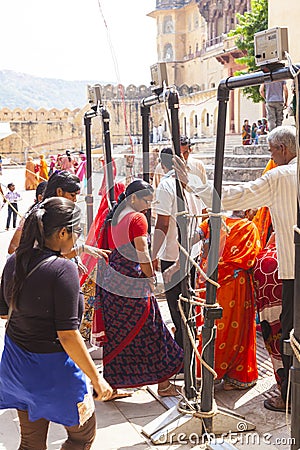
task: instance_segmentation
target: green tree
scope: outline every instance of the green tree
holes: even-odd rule
[[[233,30],[228,34],[231,36],[237,36],[236,44],[238,48],[247,53],[242,57],[235,60],[239,63],[248,66],[246,70],[236,72],[236,75],[244,74],[252,72],[258,69],[255,63],[254,50],[254,34],[260,31],[266,30],[268,27],[268,0],[251,0],[251,10],[242,15],[237,13],[238,24],[235,30]],[[251,86],[243,89],[244,95],[255,103],[257,103],[263,100],[259,93],[259,86]]]

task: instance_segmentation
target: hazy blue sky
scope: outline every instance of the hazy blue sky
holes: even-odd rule
[[[149,85],[150,81],[150,65],[156,62],[156,24],[154,19],[145,15],[155,9],[155,0],[1,0],[0,7],[1,24],[0,29],[1,52],[0,63],[0,70],[8,69],[31,74],[37,76],[70,80],[92,80],[120,82],[126,85],[130,82]],[[107,35],[107,28],[114,49],[120,77],[118,78]],[[105,18],[107,27],[101,13],[101,9]]]

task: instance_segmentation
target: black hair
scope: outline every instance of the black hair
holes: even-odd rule
[[[48,181],[41,181],[43,182],[39,183],[36,189],[35,194],[35,198],[34,202],[29,208],[27,211],[26,216],[26,218],[31,211],[31,210],[37,208],[41,203],[41,201],[39,199],[39,195],[43,195],[47,186]]]
[[[79,228],[81,215],[81,210],[74,202],[62,197],[54,197],[46,200],[39,205],[39,208],[33,208],[25,220],[19,246],[16,251],[15,270],[13,280],[12,295],[11,304],[13,309],[18,310],[18,299],[25,279],[29,271],[29,265],[33,248],[43,249],[45,244],[45,239],[50,237],[59,230],[65,227],[70,234],[74,229]]]
[[[68,158],[69,162],[71,162],[71,157],[70,150],[66,150],[66,155]]]
[[[154,191],[153,187],[145,181],[141,179],[136,179],[129,184],[126,189],[125,192],[120,194],[118,198],[118,201],[111,210],[106,217],[105,222],[107,224],[110,220],[112,225],[116,225],[118,217],[127,204],[127,200],[133,193],[139,198],[143,198],[148,196],[153,195]]]
[[[173,158],[174,154],[172,148],[168,147],[166,147],[161,150],[160,157],[161,164],[165,166],[168,170],[171,170],[173,167]]]
[[[38,199],[39,195],[43,195],[46,189],[48,182],[46,181],[41,181],[43,182],[39,183],[37,187],[35,192],[36,202],[40,201]]]
[[[66,171],[58,171],[53,173],[48,180],[47,187],[44,193],[43,200],[48,198],[57,196],[57,189],[60,188],[65,192],[72,193],[79,191],[81,187],[80,184],[80,179],[76,175],[69,172],[65,170]]]
[[[7,184],[7,185],[8,190],[10,187],[14,186],[14,184],[15,183],[11,182]]]

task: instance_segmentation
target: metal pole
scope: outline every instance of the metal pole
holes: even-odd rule
[[[91,148],[91,118],[95,116],[95,113],[87,112],[84,116],[84,121],[86,141],[86,159],[87,165],[86,163],[87,185],[87,193],[85,198],[87,211],[87,233],[89,232],[91,225],[93,221],[93,206],[92,183],[92,171]]]
[[[143,140],[142,138],[143,160],[143,180],[149,183],[150,181],[150,174],[149,151],[149,131],[150,107],[148,106],[141,106],[142,126],[142,132]]]
[[[219,85],[218,94],[218,103],[219,101],[217,130],[214,181],[214,187],[212,203],[212,215],[210,218],[210,236],[207,274],[212,280],[217,281],[218,277],[218,267],[220,238],[221,218],[219,214],[221,210],[221,203],[222,181],[225,140],[227,105],[229,98],[229,90]],[[214,367],[214,348],[216,332],[215,320],[222,317],[222,308],[204,308],[204,325],[202,329],[202,345],[204,349],[203,357],[210,367]],[[202,375],[201,406],[202,411],[207,412],[212,410],[213,392],[213,374],[203,366],[201,367]],[[216,301],[216,287],[207,281],[206,286],[206,304],[214,304]],[[207,429],[210,430],[213,419],[204,419]]]
[[[186,396],[189,400],[195,398],[196,394],[195,358],[193,358],[193,350],[186,328],[181,321],[182,326],[184,357],[184,372],[185,392]],[[168,105],[171,113],[172,133],[172,137],[175,153],[176,155],[180,157],[180,136],[178,112],[179,108],[179,104],[178,93],[171,91],[169,94]],[[188,276],[190,268],[190,264],[183,252],[180,251],[179,256],[181,287],[181,295],[191,301],[191,294],[188,288]],[[188,250],[188,230],[187,215],[179,214],[177,218],[178,239],[184,249]],[[185,211],[185,203],[183,195],[183,188],[179,180],[176,175],[176,185],[177,207],[178,213]],[[184,301],[183,308],[186,319],[188,319],[191,311],[191,305]],[[195,319],[187,321],[195,340]]]
[[[105,168],[104,168],[106,175],[106,193],[108,201],[109,209],[111,209],[115,203],[114,186],[114,180],[112,164],[111,144],[109,124],[110,118],[109,114],[107,110],[101,107],[100,113],[101,112],[103,124],[103,128],[105,148]]]
[[[150,181],[150,171],[149,150],[149,132],[150,126],[149,128],[150,112],[150,106],[143,106],[142,104],[140,109],[142,118],[142,137],[143,159],[143,180],[149,183]],[[148,224],[148,230],[149,236],[151,233],[151,209],[148,209],[146,213],[147,220]]]
[[[294,354],[293,356],[293,364],[290,370],[291,378],[291,400],[292,398],[291,407],[291,437],[295,439],[291,447],[293,450],[297,450],[300,446],[300,425],[299,421],[300,405],[300,363]],[[299,343],[300,341],[300,235],[295,231],[294,235],[295,249],[295,274],[294,297],[293,315],[294,319],[294,336]],[[299,102],[299,97],[297,97],[296,102],[297,108],[296,106],[295,118],[297,129],[298,144],[300,145],[300,137],[299,133],[300,127]],[[297,216],[297,227],[300,228],[299,190],[299,178],[298,181],[298,193]],[[295,85],[297,82],[296,93],[299,93],[300,85],[300,80],[299,75],[295,78]],[[300,162],[298,158],[297,165],[298,163],[298,174],[299,172]]]

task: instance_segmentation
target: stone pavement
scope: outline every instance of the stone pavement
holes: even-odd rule
[[[158,449],[164,450],[191,449],[198,450],[206,448],[199,437],[198,442],[194,436],[190,443],[188,438],[181,443],[168,443],[160,445],[153,445],[141,432],[143,427],[166,411],[160,399],[151,393],[156,391],[155,387],[134,389],[132,397],[105,403],[96,402],[97,426],[97,436],[92,450],[135,450]],[[258,344],[259,380],[256,386],[246,391],[223,391],[221,386],[217,385],[215,389],[215,397],[218,405],[242,415],[249,421],[256,425],[256,431],[236,434],[230,433],[226,441],[231,442],[237,449],[266,450],[270,448],[280,450],[286,450],[290,449],[289,438],[289,432],[286,422],[285,414],[268,411],[263,406],[263,400],[272,394],[275,383],[269,358],[260,335],[258,335]],[[0,411],[0,450],[14,450],[18,448],[19,437],[18,428],[18,421],[14,410]],[[13,180],[23,199],[20,203],[20,211],[24,213],[33,200],[34,193],[23,191],[24,181],[24,169],[6,169],[4,173],[0,179],[5,184]],[[13,232],[5,232],[6,206],[0,212],[0,274],[5,262],[8,245]],[[51,423],[47,448],[51,450],[58,450],[65,438],[65,433],[63,427]],[[167,304],[163,299],[158,299],[164,319],[169,320]],[[0,318],[0,353],[2,349],[5,321]]]

